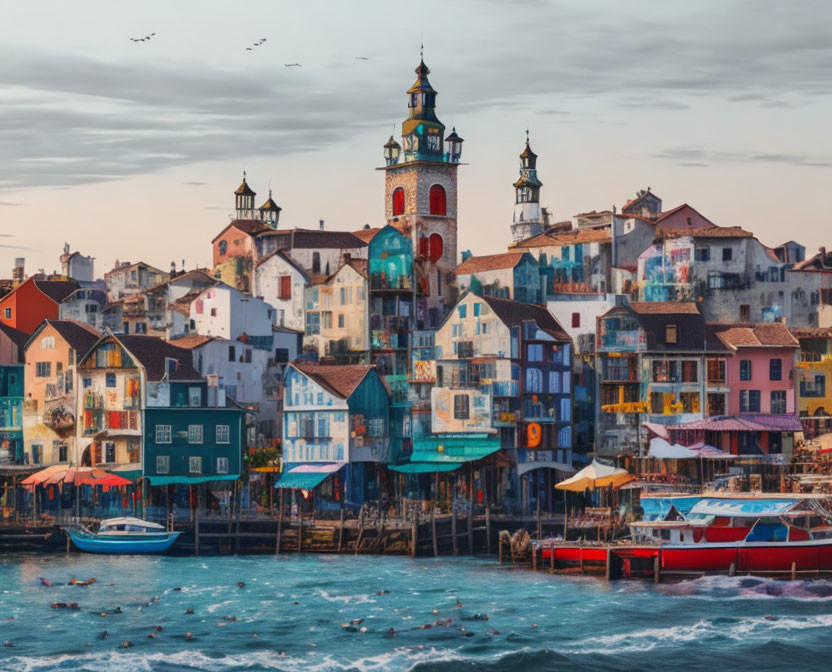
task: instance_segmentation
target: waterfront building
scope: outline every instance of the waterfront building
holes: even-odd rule
[[[811,329],[792,329],[793,335],[798,339],[800,346],[796,368],[795,385],[797,392],[797,410],[803,426],[804,435],[808,440],[832,431],[832,328],[819,328]]]
[[[0,323],[0,464],[19,464],[24,461],[23,440],[24,363],[24,351],[28,335],[1,322]]]
[[[74,280],[46,278],[41,276],[32,276],[0,299],[0,323],[28,334],[32,333],[44,319],[58,319],[60,304],[79,288],[79,284]]]
[[[544,511],[554,508],[552,484],[572,469],[572,371],[571,339],[547,310],[541,306],[467,293],[461,298],[435,334],[435,384],[431,391],[431,435],[413,436],[413,449],[404,473],[445,472],[467,465],[460,475],[468,474],[474,481],[465,488],[472,499],[484,497],[493,502],[511,499],[514,505],[527,509],[539,501]]]
[[[274,340],[273,329],[275,318],[275,309],[261,299],[254,297],[224,283],[217,283],[212,286],[196,291],[189,298],[189,332],[210,336],[216,336],[232,340],[241,339],[254,346],[270,350]]]
[[[389,391],[375,367],[364,365],[322,365],[296,362],[289,365],[286,371],[283,420],[283,470],[277,488],[315,490],[315,506],[320,508],[337,507],[343,504],[353,507],[360,506],[367,500],[381,500],[385,493],[390,494],[385,466],[394,459],[389,433]]]
[[[817,253],[801,262],[792,264],[786,274],[788,283],[787,287],[791,305],[787,315],[789,325],[798,328],[825,328],[832,327],[832,254],[828,253],[825,247],[821,247]]]
[[[45,320],[26,342],[25,353],[23,420],[24,460],[28,465],[77,464],[76,434],[79,409],[76,365],[98,341],[102,333],[84,322],[69,320]]]
[[[526,251],[511,251],[506,253],[481,256],[467,256],[463,252],[463,260],[456,270],[457,283],[460,293],[469,290],[478,295],[493,296],[523,302],[538,304],[542,302],[541,279],[536,258]]]

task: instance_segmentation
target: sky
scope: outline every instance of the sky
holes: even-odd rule
[[[414,81],[421,41],[437,95],[437,116],[465,139],[459,178],[459,249],[481,254],[502,252],[510,241],[514,181],[527,127],[537,155],[542,201],[559,221],[588,210],[618,206],[649,185],[669,209],[686,201],[718,225],[744,227],[772,246],[793,238],[812,250],[831,243],[827,202],[832,174],[832,4],[824,0],[714,0],[648,2],[640,0],[471,0],[404,2],[399,0],[198,2],[193,0],[96,0],[19,2],[0,0],[0,277],[9,277],[14,257],[26,257],[27,272],[58,270],[63,243],[95,257],[99,277],[117,260],[146,261],[167,271],[172,260],[192,267],[211,263],[211,239],[228,223],[243,170],[262,203],[271,188],[282,211],[281,226],[349,230],[384,224],[382,145],[407,116],[405,92]],[[153,33],[147,42],[130,41]]]

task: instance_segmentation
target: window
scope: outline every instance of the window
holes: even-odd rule
[[[171,425],[156,425],[155,430],[155,443],[160,444],[168,444],[172,443],[172,430]]]
[[[770,359],[770,366],[769,379],[772,381],[778,381],[782,380],[782,360],[778,358],[774,359]]]
[[[454,418],[466,420],[469,419],[469,396],[466,394],[458,394],[454,396]]]
[[[677,344],[677,324],[669,324],[665,326],[665,344]]]
[[[576,312],[573,312],[571,318],[571,323],[573,328],[579,328],[580,326],[580,313]]]
[[[236,361],[236,350],[234,345],[229,345],[228,348],[228,361],[232,362]]]
[[[750,381],[752,378],[752,369],[750,360],[740,360],[740,381]]]
[[[279,277],[279,293],[278,298],[284,300],[291,299],[291,276],[287,275]]]
[[[531,344],[527,346],[527,351],[528,361],[535,362],[539,362],[543,361],[543,344]]]
[[[750,304],[740,304],[740,321],[750,321]]]
[[[216,443],[221,443],[226,444],[230,443],[230,425],[217,425],[215,432],[216,439]]]
[[[542,372],[536,368],[531,367],[526,370],[526,387],[525,392],[530,393],[543,393],[543,379]]]
[[[188,442],[191,444],[201,444],[203,441],[203,426],[194,424],[195,425],[188,425]]]
[[[710,383],[725,383],[725,361],[718,359],[709,359],[707,362],[707,381]]]
[[[345,316],[343,313],[339,313],[338,316],[338,327],[342,329],[345,328]]]
[[[392,198],[392,215],[395,216],[403,215],[405,210],[405,195],[403,187],[398,187],[393,191]]]
[[[51,374],[51,362],[36,362],[36,377],[49,377]]]
[[[467,314],[467,305],[462,304],[458,306],[458,314],[459,318],[463,319],[466,318]]]
[[[779,391],[771,391],[770,396],[770,413],[775,414],[786,414],[786,391],[781,390]]]
[[[189,456],[189,474],[202,474],[202,457],[198,456]]]
[[[201,406],[202,394],[200,387],[188,387],[189,399],[189,406],[193,407],[197,407]]]
[[[229,474],[229,459],[226,457],[217,457],[216,462],[216,474]]]
[[[429,238],[429,253],[428,255],[429,261],[434,262],[438,261],[443,255],[443,239],[438,233],[432,233]]]
[[[731,261],[732,259],[732,248],[728,247],[726,247],[722,249],[722,260],[725,261]]]
[[[210,310],[210,316],[212,317],[216,317],[217,315],[217,309],[214,307],[213,306]]]
[[[800,397],[825,397],[825,374],[816,374],[812,380],[801,380],[800,385]]]
[[[116,374],[112,372],[108,372],[106,375],[106,387],[111,388],[116,388]]]
[[[446,193],[444,188],[440,184],[435,184],[430,187],[429,196],[429,212],[433,215],[445,216],[447,214]]]
[[[698,369],[697,362],[691,361],[682,361],[682,382],[694,383],[698,381]]]
[[[312,273],[316,274],[320,274],[321,270],[321,261],[319,252],[316,251],[312,253]]]
[[[710,257],[710,248],[707,246],[696,246],[694,257],[695,261],[705,262],[709,261]]]
[[[289,352],[288,348],[275,348],[275,363],[284,363],[289,361]]]
[[[52,335],[48,337],[41,338],[41,349],[55,349],[55,339]]]
[[[760,400],[761,396],[759,390],[740,390],[740,412],[756,413],[760,413]]]
[[[166,455],[156,455],[156,474],[168,474],[170,467],[170,457]]]
[[[68,445],[64,442],[53,442],[53,446],[57,443],[58,454],[58,458],[59,462],[68,462]]]
[[[699,413],[700,409],[700,397],[698,392],[680,392],[679,398],[682,405],[682,413]]]
[[[218,251],[220,255],[226,255],[227,251],[227,241],[223,240],[219,242],[218,247]]]
[[[12,309],[8,307],[4,308],[4,313],[5,319],[11,319],[12,315]]]
[[[707,408],[709,416],[725,415],[725,395],[721,393],[708,393],[707,398]]]
[[[116,447],[114,442],[107,442],[105,445],[105,463],[116,463]]]

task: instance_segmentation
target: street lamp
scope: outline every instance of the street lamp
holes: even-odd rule
[[[445,139],[448,146],[449,159],[451,163],[458,163],[461,157],[463,139],[456,133],[455,126],[449,136]]]
[[[387,166],[395,165],[398,161],[401,149],[399,143],[395,141],[394,137],[391,135],[389,140],[384,146],[384,156]]]

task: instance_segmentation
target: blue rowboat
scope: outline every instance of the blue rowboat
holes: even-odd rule
[[[145,554],[165,552],[173,545],[181,532],[167,532],[163,526],[135,518],[123,517],[102,521],[97,532],[81,526],[67,528],[66,532],[78,550],[91,553],[108,554]]]

